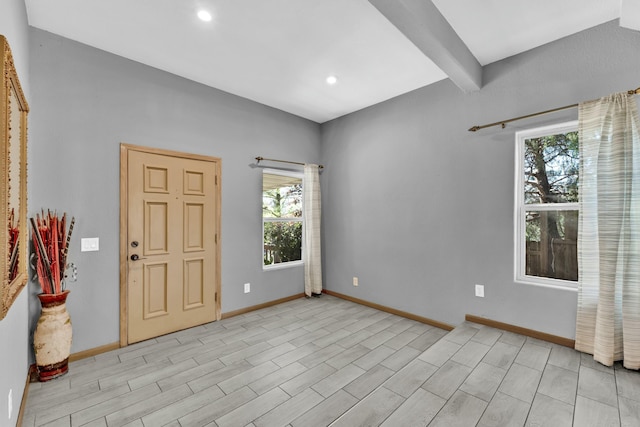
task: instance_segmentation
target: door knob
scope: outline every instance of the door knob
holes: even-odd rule
[[[146,259],[147,258],[142,258],[137,254],[132,254],[130,257],[131,260],[133,261],[137,261],[142,259]]]

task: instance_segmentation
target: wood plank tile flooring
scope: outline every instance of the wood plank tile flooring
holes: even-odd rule
[[[640,426],[640,375],[619,366],[610,369],[571,349],[480,325],[466,322],[449,332],[327,295],[317,298],[298,300],[164,336],[72,363],[68,374],[51,382],[30,384],[23,426],[120,426],[147,427],[166,426],[295,426],[440,426],[455,427],[478,426]]]

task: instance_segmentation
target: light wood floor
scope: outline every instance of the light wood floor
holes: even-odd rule
[[[467,322],[449,332],[330,296],[318,298],[297,300],[162,337],[72,363],[68,375],[47,383],[31,383],[25,413],[24,426],[224,426],[440,426],[455,427],[478,426],[640,426],[640,377],[638,372],[604,367],[572,349]]]

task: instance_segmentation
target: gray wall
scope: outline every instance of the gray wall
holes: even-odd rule
[[[640,83],[640,33],[619,28],[617,22],[612,22],[484,67],[484,88],[477,93],[465,94],[446,80],[324,124],[322,128],[322,162],[327,166],[322,176],[324,233],[325,285],[328,289],[455,325],[463,321],[465,314],[473,314],[569,338],[575,337],[576,292],[514,283],[513,227],[515,130],[577,118],[577,110],[509,125],[506,129],[494,128],[473,133],[466,131],[469,127],[531,113],[638,87]],[[486,297],[482,299],[474,296],[475,283],[484,284]],[[352,276],[359,276],[359,287],[352,287]]]
[[[513,174],[515,129],[575,118],[575,111],[472,134],[467,127],[638,87],[640,34],[610,23],[485,67],[485,87],[478,93],[464,94],[446,80],[320,126],[300,118],[38,30],[28,32],[23,2],[11,0],[0,5],[0,33],[9,36],[31,108],[29,142],[29,209],[32,214],[45,207],[67,212],[77,218],[70,258],[81,270],[68,303],[74,326],[73,353],[118,341],[119,301],[118,264],[119,142],[143,145],[221,157],[223,166],[222,247],[222,305],[224,313],[303,291],[302,268],[263,272],[261,268],[260,169],[248,167],[256,155],[323,163],[325,286],[329,289],[456,325],[468,312],[566,337],[574,337],[576,292],[513,283]],[[0,335],[12,344],[0,347],[0,365],[13,367],[0,380],[0,419],[6,418],[6,397],[11,387],[19,403],[28,365],[29,330],[39,310],[33,282],[0,324]],[[79,252],[79,244],[81,237],[100,237],[100,252]],[[485,284],[486,299],[473,297],[473,283]],[[252,293],[243,295],[244,282],[252,282]],[[351,287],[351,276],[360,277],[360,287]],[[23,75],[31,62],[29,80]]]
[[[222,162],[222,312],[226,312],[303,292],[303,271],[301,267],[262,272],[261,207],[261,168],[250,168],[255,156],[318,162],[320,158],[320,133],[318,124],[291,115],[36,29],[31,29],[31,74],[32,90],[30,126],[31,156],[29,160],[30,210],[33,214],[43,207],[65,211],[77,218],[69,258],[79,266],[78,282],[70,284],[68,306],[74,329],[72,353],[116,342],[119,338],[119,147],[120,142],[220,157]],[[81,237],[100,237],[100,252],[80,252]],[[244,282],[251,282],[251,293],[243,294]],[[32,310],[32,324],[37,313]],[[38,287],[32,283],[33,294]]]
[[[0,366],[2,370],[0,377],[0,425],[15,426],[29,367],[28,350],[29,346],[28,319],[28,293],[24,290],[18,297],[4,319],[0,320]],[[28,30],[26,12],[24,1],[20,0],[3,0],[0,4],[0,34],[6,37],[10,45],[21,84],[28,102],[31,101],[29,79]],[[7,401],[10,390],[12,391],[13,409],[11,419],[8,418],[8,408]]]

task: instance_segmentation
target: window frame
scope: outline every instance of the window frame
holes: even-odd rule
[[[297,266],[304,265],[304,244],[305,240],[304,225],[304,197],[302,197],[302,215],[298,218],[265,218],[262,212],[261,255],[261,262],[263,271],[275,270],[295,267]],[[290,261],[267,265],[264,264],[264,243],[265,222],[293,222],[301,222],[302,226],[301,255],[301,260]],[[264,175],[267,174],[286,176],[300,179],[302,184],[302,191],[304,192],[303,178],[304,174],[301,172],[265,168],[262,172],[262,178],[264,183]],[[262,190],[260,194],[264,194]]]
[[[515,282],[538,286],[577,291],[579,281],[575,281],[527,275],[526,270],[526,212],[531,210],[540,211],[556,211],[579,210],[579,202],[559,203],[548,203],[524,204],[524,191],[525,177],[524,164],[525,140],[532,138],[578,131],[578,120],[556,124],[528,129],[516,132],[515,137],[516,146],[515,153],[515,178],[514,221],[514,270]]]

